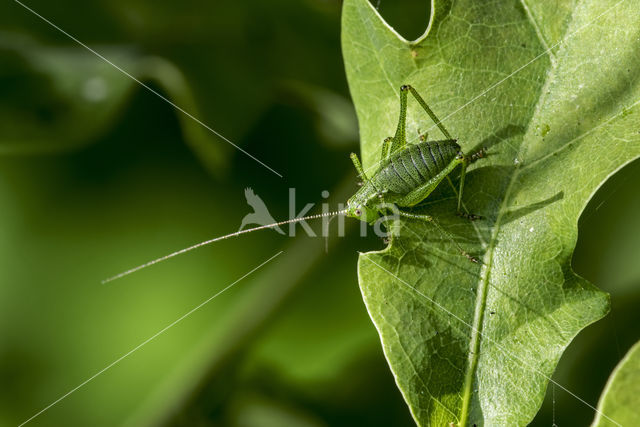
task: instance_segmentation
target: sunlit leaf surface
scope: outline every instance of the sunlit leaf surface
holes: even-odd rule
[[[564,349],[581,329],[607,314],[608,296],[572,272],[570,262],[577,237],[577,219],[591,196],[607,177],[640,154],[639,11],[633,1],[549,1],[530,6],[527,1],[435,1],[427,32],[415,42],[408,42],[388,26],[367,0],[346,0],[343,12],[343,49],[350,88],[359,119],[364,167],[373,174],[383,138],[393,134],[397,122],[399,86],[409,83],[419,90],[466,152],[485,145],[490,157],[473,165],[465,186],[465,207],[485,218],[472,224],[455,217],[454,192],[444,183],[420,209],[434,215],[457,239],[459,244],[483,261],[473,265],[431,226],[425,223],[405,222],[387,250],[362,254],[359,263],[360,286],[370,314],[380,334],[385,354],[398,384],[417,422],[422,425],[525,425],[533,418],[542,402],[547,384]],[[409,101],[410,138],[415,142],[419,131],[429,131],[433,140],[441,137],[416,102]]]

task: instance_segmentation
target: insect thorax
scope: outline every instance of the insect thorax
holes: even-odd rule
[[[364,182],[358,191],[348,200],[347,205],[355,207],[364,206],[374,207],[377,202],[378,198],[379,191],[373,184],[371,180],[369,180]]]

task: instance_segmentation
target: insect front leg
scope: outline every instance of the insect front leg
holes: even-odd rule
[[[454,240],[454,236],[439,225],[437,221],[430,215],[422,214],[415,214],[400,210],[398,212],[400,216],[416,220],[421,220],[426,221],[430,223],[448,240],[458,249],[461,254],[472,262],[477,263],[479,262],[477,258],[474,257],[469,254]]]
[[[368,180],[363,169],[357,154],[351,152],[350,157],[359,176],[362,181],[366,181]]]

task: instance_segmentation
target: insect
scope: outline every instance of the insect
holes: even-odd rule
[[[451,173],[458,165],[462,166],[458,196],[458,215],[474,220],[481,217],[473,214],[464,213],[461,209],[461,203],[467,165],[485,156],[484,148],[469,156],[463,153],[460,147],[416,90],[407,84],[400,87],[400,116],[395,136],[384,139],[379,167],[371,177],[367,177],[356,154],[352,153],[351,158],[355,167],[363,182],[362,186],[347,202],[346,214],[372,224],[385,214],[389,203],[401,208],[410,208],[421,202],[432,193],[439,183]],[[406,139],[407,93],[411,93],[447,139],[438,141],[428,141],[426,135],[422,135],[418,144],[408,145]],[[397,209],[399,215],[408,218],[422,220],[432,223],[446,236],[455,243],[451,235],[439,226],[431,215],[420,215]],[[478,261],[469,255],[456,244],[459,250],[472,261]]]
[[[343,214],[371,224],[386,216],[390,206],[401,208],[412,208],[428,197],[443,179],[450,179],[449,174],[460,164],[461,168],[457,210],[459,215],[472,220],[480,219],[479,216],[462,212],[462,196],[466,171],[468,165],[485,156],[485,151],[482,149],[470,155],[465,155],[457,143],[416,90],[408,84],[400,87],[400,109],[399,120],[395,135],[385,139],[382,145],[381,161],[375,173],[368,179],[356,154],[351,154],[352,161],[362,181],[362,186],[347,202],[346,208],[340,211],[297,218],[247,229],[201,242],[138,266],[106,279],[101,282],[106,283],[181,254],[218,241],[266,228],[276,228],[281,225],[334,215]],[[412,94],[447,139],[428,141],[426,134],[420,136],[420,143],[408,145],[406,139],[406,118],[408,93]],[[479,262],[462,249],[455,241],[451,234],[440,226],[431,215],[417,214],[401,209],[392,209],[401,216],[409,219],[426,221],[432,224],[449,240],[455,245],[462,255],[474,262]]]

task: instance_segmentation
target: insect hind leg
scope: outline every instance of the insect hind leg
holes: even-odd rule
[[[469,163],[468,159],[466,157],[463,163],[462,162],[462,167],[460,179],[460,183],[458,195],[457,215],[468,220],[473,221],[484,218],[482,216],[467,212],[462,203],[462,196],[464,187],[464,183],[466,172],[466,168]],[[449,180],[450,184],[453,186],[451,180]]]
[[[420,105],[433,121],[447,139],[453,139],[450,134],[435,114],[420,95],[413,87],[409,85],[402,86],[406,92],[406,90],[410,91],[413,96]]]
[[[467,166],[482,158],[486,157],[486,150],[484,147],[470,155],[464,155],[460,154],[462,157],[462,166],[458,196],[457,215],[464,218],[468,219],[472,221],[483,218],[481,216],[473,214],[467,212],[463,212],[462,207],[462,195],[464,187],[464,183],[466,172]]]
[[[447,139],[449,140],[453,139],[450,134],[435,114],[415,89],[410,85],[402,85],[400,89],[400,110],[398,123],[396,132],[393,138],[391,138],[388,151],[383,144],[383,160],[395,152],[402,149],[407,145],[406,136],[407,95],[410,92],[420,105],[433,121]],[[425,132],[424,137],[420,136],[421,140],[426,141],[427,135]],[[384,152],[388,153],[386,157]]]
[[[391,138],[388,151],[388,156],[389,156],[399,150],[403,149],[406,145],[406,123],[407,101],[407,93],[410,87],[411,86],[406,85],[402,85],[400,89],[400,107],[399,118],[397,127],[396,132],[393,138]]]

